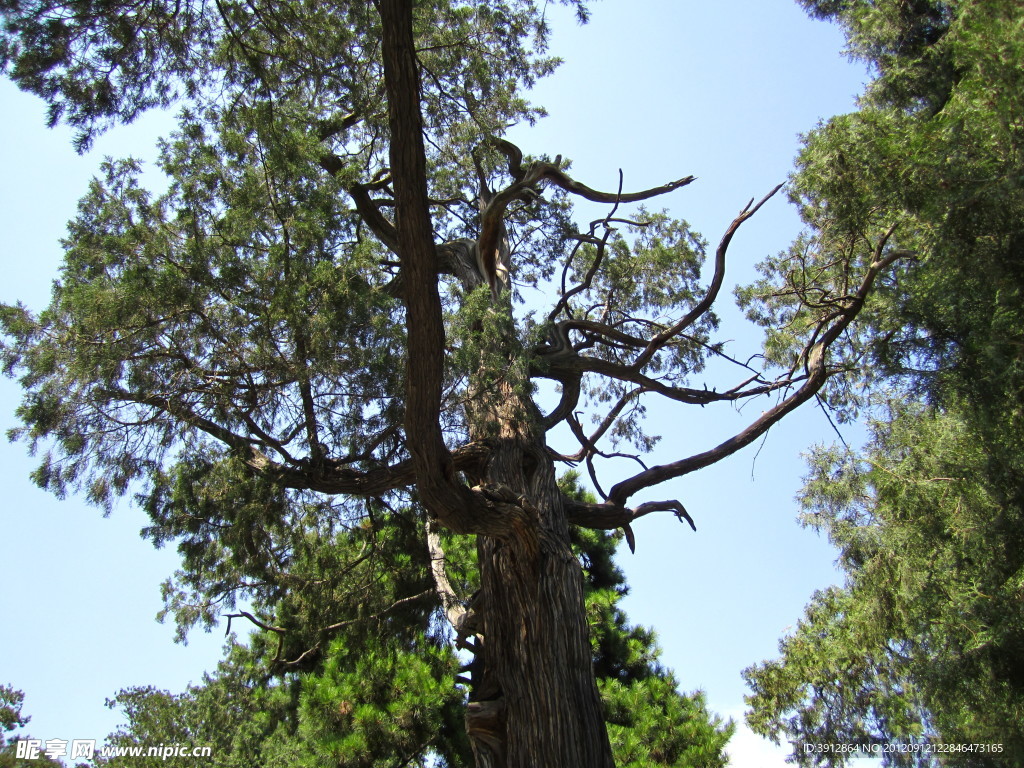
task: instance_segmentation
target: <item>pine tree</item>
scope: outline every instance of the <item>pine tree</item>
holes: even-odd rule
[[[260,629],[246,645],[231,643],[226,659],[202,683],[176,695],[146,687],[123,690],[107,704],[122,710],[128,722],[108,739],[109,747],[128,748],[157,744],[210,745],[213,766],[312,766],[465,765],[472,758],[461,717],[464,694],[457,686],[462,661],[447,644],[443,625],[422,621],[442,607],[436,593],[403,611],[388,610],[389,632],[372,618],[360,618],[393,604],[401,589],[386,580],[386,572],[396,570],[394,558],[410,548],[404,536],[380,532],[374,538],[399,540],[403,546],[375,554],[377,573],[369,581],[382,582],[382,598],[375,604],[345,604],[349,591],[340,583],[305,594],[297,574],[288,579],[294,590],[282,594],[275,614],[294,616],[297,628],[315,626],[327,613],[347,626],[344,634],[333,638],[324,652],[307,658],[298,670],[278,660],[281,650],[272,630]],[[618,603],[627,592],[624,576],[612,559],[622,534],[576,528],[572,548],[582,567],[593,660],[616,763],[623,768],[670,766],[677,768],[720,768],[725,765],[724,747],[734,729],[708,713],[702,693],[680,694],[675,676],[656,661],[660,653],[653,632],[629,624]],[[472,550],[458,551],[458,539],[449,539],[445,557],[454,573],[456,558],[463,561],[461,571],[471,578]],[[335,549],[366,553],[365,527],[337,540]],[[571,472],[559,484],[568,497],[592,502]],[[194,757],[146,758],[169,766],[193,764]],[[329,581],[340,569],[333,566],[306,583]],[[110,766],[140,762],[138,756],[108,760]],[[460,583],[460,592],[476,591],[475,583]],[[316,616],[297,614],[313,609]],[[366,559],[367,576],[373,563]]]
[[[802,499],[806,523],[826,532],[840,552],[846,585],[816,594],[797,630],[779,645],[782,656],[746,671],[753,690],[751,724],[762,733],[801,742],[892,741],[908,750],[883,756],[890,765],[1019,765],[1024,749],[1024,621],[1019,594],[1024,580],[1022,426],[1024,283],[1021,261],[1024,186],[1019,172],[1022,149],[1024,17],[1018,2],[804,2],[813,13],[842,23],[853,54],[870,62],[876,74],[856,113],[832,119],[807,136],[793,187],[813,239],[845,243],[855,258],[870,258],[862,232],[894,225],[894,245],[910,253],[883,282],[854,342],[861,352],[872,417],[871,440],[862,452],[822,448],[815,453]],[[804,258],[806,240],[772,266],[770,275],[793,270],[801,289],[825,302],[845,276],[831,264]],[[928,742],[987,746],[940,755],[919,748]],[[797,754],[798,763],[815,766],[820,756]]]
[[[155,105],[182,104],[178,129],[162,146],[160,164],[171,186],[157,197],[141,188],[133,161],[107,161],[69,228],[64,265],[49,308],[37,317],[17,305],[2,308],[4,370],[20,373],[26,392],[17,436],[45,450],[34,480],[59,494],[76,490],[100,505],[137,490],[157,541],[179,539],[186,566],[167,594],[183,624],[213,621],[238,593],[260,606],[251,618],[282,642],[277,662],[300,665],[346,641],[331,623],[298,627],[288,615],[271,614],[282,575],[318,556],[306,536],[327,538],[413,505],[426,531],[434,588],[458,637],[475,651],[465,726],[477,766],[611,766],[613,759],[591,656],[583,580],[571,547],[571,526],[622,531],[632,545],[635,520],[662,511],[694,524],[678,500],[630,502],[639,494],[734,454],[809,399],[842,396],[842,375],[858,365],[845,340],[877,277],[899,259],[884,229],[872,233],[873,258],[850,263],[841,300],[826,305],[811,298],[787,332],[802,339],[765,372],[739,363],[713,338],[729,243],[773,193],[744,207],[723,235],[702,282],[705,243],[682,221],[635,206],[693,182],[689,176],[643,191],[596,191],[570,176],[561,156],[528,158],[501,136],[508,125],[537,117],[521,92],[553,68],[542,7],[528,0],[326,2],[313,4],[180,1],[91,5],[32,0],[4,4],[0,60],[16,83],[48,100],[52,119],[77,126],[83,150],[95,132]],[[655,397],[686,405],[733,404],[767,394],[778,399],[736,435],[695,455],[648,467],[640,456],[655,443],[641,423],[646,401]],[[479,596],[466,605],[441,565],[440,532],[475,537]],[[584,464],[601,500],[585,503],[567,497],[556,485],[557,464]],[[396,594],[395,611],[417,602],[424,555],[410,549],[393,577],[411,590]],[[714,388],[693,380],[713,356],[740,365],[736,386]],[[570,201],[577,197],[608,205],[606,217],[581,230],[572,223]],[[551,289],[546,313],[520,312],[522,290],[539,283]],[[605,490],[597,464],[616,459],[642,467]],[[572,442],[565,448],[550,435],[563,424]],[[546,398],[537,381],[554,382],[558,395]],[[388,607],[375,619],[390,632]],[[589,433],[579,412],[597,417]]]

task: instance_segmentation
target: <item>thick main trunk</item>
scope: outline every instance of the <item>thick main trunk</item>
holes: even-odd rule
[[[514,492],[536,513],[533,529],[521,529],[515,537],[498,540],[484,536],[477,537],[482,590],[477,599],[479,618],[473,689],[466,723],[479,767],[534,768],[576,766],[610,768],[613,763],[593,669],[580,566],[571,550],[567,523],[552,463],[526,425],[530,422],[509,392],[507,397],[490,409],[491,427],[500,424],[501,435],[485,479],[486,486]]]
[[[438,264],[428,203],[418,70],[412,20],[413,0],[373,0],[381,16],[383,65],[388,104],[391,170],[394,178],[396,233],[408,327],[406,433],[421,502],[434,517],[454,531],[492,531],[497,538],[480,537],[478,545],[482,578],[477,662],[467,724],[480,768],[612,767],[612,761],[591,662],[580,569],[569,547],[567,526],[551,463],[540,438],[530,427],[537,422],[531,406],[509,391],[502,397],[485,396],[472,406],[486,421],[485,438],[498,434],[497,449],[482,480],[483,493],[498,493],[504,505],[490,504],[459,482],[439,424],[445,341],[437,282]],[[510,517],[496,518],[504,508]],[[519,507],[533,508],[522,515]]]

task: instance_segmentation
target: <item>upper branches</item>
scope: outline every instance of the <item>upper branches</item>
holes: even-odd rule
[[[854,265],[846,284],[826,295],[792,282],[804,307],[799,348],[774,377],[739,360],[743,380],[729,388],[694,387],[689,378],[712,356],[728,357],[712,338],[730,243],[738,229],[777,192],[748,204],[731,223],[713,256],[710,280],[701,280],[705,244],[686,224],[659,213],[619,211],[690,184],[693,176],[636,192],[597,190],[574,179],[559,158],[527,161],[517,147],[494,134],[532,112],[515,90],[551,68],[524,41],[544,26],[533,4],[417,5],[405,0],[292,9],[286,18],[253,5],[220,0],[212,4],[114,6],[92,15],[59,3],[34,3],[5,11],[7,55],[17,76],[61,109],[83,93],[96,97],[71,118],[86,129],[102,116],[129,119],[143,108],[175,98],[170,84],[192,68],[185,95],[207,110],[184,112],[180,132],[166,145],[162,165],[174,181],[168,194],[154,199],[138,187],[130,164],[110,167],[107,181],[93,187],[72,230],[66,268],[50,311],[37,322],[8,309],[7,330],[21,342],[5,349],[9,370],[23,364],[31,394],[23,414],[34,437],[58,437],[70,480],[88,463],[112,473],[121,490],[179,448],[220,443],[254,472],[287,488],[369,496],[415,487],[428,511],[451,530],[503,536],[535,525],[535,511],[507,489],[470,487],[484,476],[482,442],[469,442],[471,398],[522,397],[520,437],[567,423],[579,446],[560,458],[586,462],[598,487],[593,458],[614,455],[603,442],[628,437],[645,450],[652,444],[639,425],[646,399],[655,394],[681,404],[705,405],[776,393],[781,400],[740,434],[704,453],[660,467],[648,467],[605,494],[607,505],[574,514],[593,523],[648,513],[650,505],[624,513],[626,500],[642,489],[711,463],[749,443],[844,368],[827,358],[890,258],[883,238],[871,263]],[[509,269],[508,284],[561,274],[561,292],[539,333],[515,322],[510,302],[465,300],[476,286],[488,281],[499,299],[500,267]],[[546,417],[535,417],[527,377],[546,376],[562,384],[561,400]],[[569,231],[566,200],[579,198],[613,207],[585,233]],[[577,412],[585,398],[608,409],[588,433]],[[491,346],[474,367],[457,345],[473,335]],[[493,193],[473,143],[504,182]],[[118,10],[135,25],[132,38]]]
[[[845,293],[815,308],[800,348],[790,369],[773,382],[741,387],[721,393],[704,393],[667,388],[662,393],[679,400],[688,397],[700,403],[766,394],[778,390],[785,393],[784,397],[737,434],[706,451],[662,465],[648,468],[615,485],[607,495],[608,504],[620,509],[629,498],[642,490],[713,464],[750,444],[798,406],[816,396],[831,377],[849,370],[850,361],[829,362],[829,353],[861,312],[876,281],[895,261],[912,255],[910,251],[886,248],[895,226],[878,239],[871,256],[860,277]],[[594,366],[595,371],[617,374],[631,381],[629,368],[612,371],[600,371],[600,366]]]
[[[507,171],[513,180],[511,184],[493,195],[482,211],[478,247],[482,253],[490,253],[497,249],[499,234],[508,206],[514,201],[535,193],[542,182],[549,182],[571,194],[595,202],[614,204],[644,201],[677,189],[692,182],[695,177],[689,176],[659,187],[632,193],[615,192],[611,193],[597,191],[571,178],[559,166],[559,161],[552,162],[536,161],[524,168],[522,164],[523,158],[521,150],[509,141],[494,137],[489,141],[507,157]]]
[[[638,492],[714,463],[750,444],[791,411],[819,393],[831,377],[849,370],[856,361],[840,354],[830,364],[829,353],[861,311],[876,280],[894,261],[910,253],[887,248],[894,226],[875,242],[871,258],[861,267],[849,261],[853,254],[833,254],[833,264],[844,261],[846,278],[842,290],[833,290],[826,301],[812,302],[806,287],[801,300],[806,316],[798,345],[787,368],[774,377],[728,356],[706,333],[717,324],[712,309],[724,283],[728,248],[740,226],[778,192],[779,186],[755,204],[753,199],[730,224],[716,249],[712,279],[702,292],[688,291],[685,279],[675,284],[676,295],[667,300],[649,292],[639,294],[635,283],[648,275],[637,275],[653,263],[670,248],[677,264],[690,258],[677,235],[660,217],[643,214],[638,221],[608,218],[597,221],[579,241],[589,247],[569,256],[584,263],[572,267],[580,282],[568,287],[563,276],[563,295],[550,315],[545,340],[535,351],[537,356],[533,374],[561,382],[562,390],[558,405],[543,419],[546,430],[565,421],[580,445],[577,452],[556,455],[563,461],[586,461],[594,485],[605,496],[606,504],[573,513],[581,523],[601,526],[627,522],[652,508],[627,509],[626,501]],[[643,469],[604,493],[594,468],[594,457],[626,456],[598,447],[605,435],[628,434],[628,423],[642,414],[640,399],[653,393],[682,404],[706,405],[717,402],[733,402],[776,393],[782,397],[743,430],[709,450],[659,466],[648,467],[639,455],[633,457]],[[744,380],[726,389],[693,388],[683,383],[688,373],[699,370],[703,355],[718,355],[746,370]],[[587,378],[606,381],[592,388],[609,406],[589,435],[583,428],[577,411]],[[516,180],[494,199],[508,199],[528,181],[544,174],[523,168],[517,149],[503,142],[502,149],[509,161],[509,174]],[[631,245],[614,236],[612,223],[629,225],[635,231],[653,230],[656,234]],[[670,321],[644,316],[642,310],[682,306],[680,318]],[[824,256],[826,266],[819,260],[801,280],[822,282],[830,256]],[[683,184],[685,180],[635,197],[648,197]],[[580,187],[566,176],[560,185],[568,190]],[[622,201],[629,197],[621,194],[605,198]]]

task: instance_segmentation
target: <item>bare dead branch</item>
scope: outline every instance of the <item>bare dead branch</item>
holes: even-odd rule
[[[431,573],[435,584],[435,588],[445,612],[447,618],[452,627],[458,630],[462,623],[467,611],[456,595],[447,577],[445,569],[446,558],[436,526],[429,519],[426,524],[427,543],[431,564]]]
[[[553,360],[546,369],[533,372],[535,376],[561,380],[573,373],[594,373],[622,381],[627,381],[677,402],[695,405],[705,405],[716,402],[732,402],[770,393],[800,383],[806,376],[788,376],[752,388],[719,392],[713,390],[678,387],[635,371],[633,367],[598,358],[583,356],[575,356],[567,359],[561,358]]]
[[[679,501],[673,500],[647,502],[634,508],[629,508],[611,503],[589,503],[563,497],[567,518],[570,523],[591,529],[608,530],[619,528],[624,530],[631,552],[635,552],[635,536],[630,526],[633,521],[648,514],[661,511],[672,511],[679,520],[688,523],[693,531],[697,530],[692,517]]]
[[[658,187],[631,193],[610,193],[597,191],[576,181],[552,164],[540,163],[527,174],[526,178],[536,175],[538,181],[545,180],[553,183],[568,192],[584,198],[593,202],[613,204],[644,201],[670,192],[692,183],[697,177],[688,176]]]
[[[305,650],[304,652],[294,659],[286,661],[277,659],[281,665],[291,667],[297,667],[308,657],[319,651],[321,647],[320,643],[318,643],[313,646]]]
[[[428,589],[420,593],[397,600],[386,608],[372,615],[338,622],[321,628],[316,633],[322,636],[340,629],[362,622],[369,621],[381,618],[400,607],[426,598],[434,595],[434,590]],[[323,645],[320,641],[308,648],[293,660],[283,660],[279,658],[284,643],[279,643],[278,650],[274,662],[286,667],[297,667],[307,658],[319,651]]]
[[[694,323],[709,311],[713,306],[724,282],[727,250],[736,232],[742,224],[750,218],[772,197],[784,186],[780,183],[755,205],[750,201],[733,221],[724,234],[716,251],[715,271],[707,292],[702,300],[678,322],[652,338],[647,347],[631,364],[634,369],[639,370],[650,361],[653,356],[672,339]]]
[[[806,350],[805,361],[807,375],[798,389],[763,414],[742,431],[710,450],[667,464],[654,467],[619,483],[613,487],[608,497],[610,503],[622,506],[628,498],[643,489],[692,472],[715,463],[745,447],[764,434],[776,423],[801,404],[814,397],[830,377],[843,369],[827,369],[824,358],[828,350],[858,315],[878,275],[898,259],[914,255],[912,251],[900,250],[884,254],[884,247],[896,227],[892,227],[880,240],[875,250],[873,262],[868,267],[855,294],[849,298],[833,324],[821,332],[819,340]]]

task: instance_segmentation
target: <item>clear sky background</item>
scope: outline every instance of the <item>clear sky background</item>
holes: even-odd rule
[[[621,167],[627,190],[650,187],[693,173],[699,180],[663,200],[674,215],[687,220],[714,245],[739,209],[788,177],[801,134],[833,114],[849,112],[868,75],[839,55],[844,41],[838,29],[808,19],[792,0],[609,0],[593,4],[593,22],[579,28],[558,8],[547,9],[556,26],[552,49],[567,62],[533,94],[551,115],[536,126],[516,129],[512,136],[526,152],[572,157],[574,177],[593,187],[615,190]],[[107,519],[77,497],[59,500],[36,489],[27,478],[34,464],[21,443],[0,443],[0,617],[0,679],[26,692],[27,731],[37,738],[104,738],[120,720],[103,702],[123,686],[150,685],[178,692],[216,664],[224,636],[195,631],[187,647],[173,644],[173,628],[153,621],[161,605],[159,585],[179,564],[173,548],[157,551],[137,536],[145,517],[125,501]],[[696,534],[669,515],[648,517],[634,525],[638,552],[619,554],[633,592],[625,604],[632,621],[657,628],[664,651],[663,662],[675,670],[685,690],[705,689],[712,710],[741,721],[746,690],[739,671],[776,653],[778,639],[798,620],[811,593],[838,580],[827,541],[797,526],[795,496],[804,468],[800,453],[816,442],[836,439],[823,413],[805,405],[755,445],[719,465],[661,487],[650,498],[680,498],[696,520]],[[46,130],[44,106],[4,81],[0,89],[0,255],[4,268],[0,301],[44,309],[62,257],[58,240],[103,155],[152,158],[154,137],[173,127],[167,116],[154,115],[103,136],[86,157],[74,155],[67,130]],[[651,419],[664,439],[653,458],[654,464],[704,450],[740,429],[769,406],[765,399],[738,411],[730,407],[653,409]],[[786,248],[800,229],[797,215],[781,194],[741,229],[730,250],[730,282],[749,282],[759,259]],[[736,767],[779,768],[786,753],[742,729],[729,747]],[[745,324],[723,291],[723,334],[733,355],[744,359],[758,351],[759,333]],[[20,387],[5,378],[0,381],[0,428],[14,427]],[[708,385],[740,382],[712,373]],[[857,442],[858,431],[846,429],[846,440]],[[609,467],[610,486],[619,470]]]

